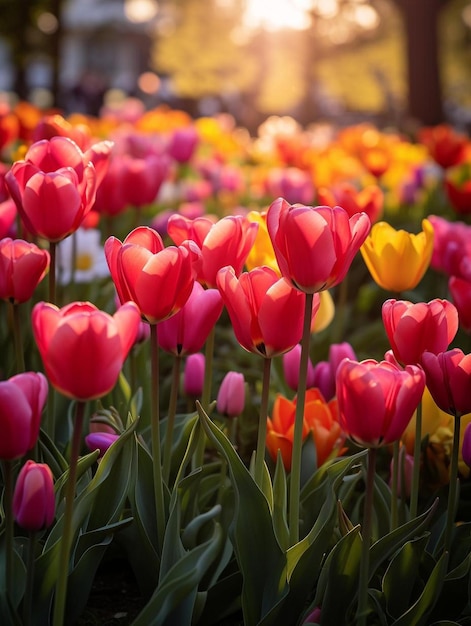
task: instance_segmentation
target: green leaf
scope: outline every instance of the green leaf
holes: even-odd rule
[[[289,530],[287,522],[287,488],[286,475],[280,452],[278,452],[277,460],[275,469],[273,485],[273,524],[274,530],[278,543],[283,551],[287,551],[289,547]]]
[[[448,556],[446,552],[438,561],[427,582],[421,595],[411,608],[403,614],[400,618],[393,622],[393,626],[410,626],[412,623],[415,626],[425,626],[428,622],[428,618],[438,598],[442,588],[443,583],[445,579],[448,562]]]
[[[271,514],[266,498],[255,483],[250,473],[243,464],[227,437],[212,423],[200,405],[197,406],[201,423],[209,439],[227,460],[234,485],[236,496],[236,507],[233,525],[231,529],[234,548],[243,579],[242,600],[245,626],[251,626],[257,624],[281,598],[286,588],[286,556],[279,546],[273,528]]]

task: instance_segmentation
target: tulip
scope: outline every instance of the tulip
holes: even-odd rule
[[[421,368],[410,364],[403,370],[386,361],[378,362],[372,359],[359,362],[344,358],[338,367],[336,377],[337,398],[339,409],[339,421],[342,428],[351,440],[360,445],[367,447],[380,447],[399,440],[419,403],[425,387],[425,375]]]
[[[402,230],[396,230],[386,222],[378,222],[372,228],[361,249],[361,253],[365,263],[374,281],[382,288],[397,293],[415,288],[422,278],[430,263],[433,250],[434,232],[432,224],[425,218],[422,222],[422,231],[416,235]]]
[[[243,412],[245,404],[245,382],[244,375],[238,372],[230,371],[224,377],[219,388],[217,399],[217,409],[220,414],[229,417],[237,417]]]
[[[161,237],[157,232],[147,227],[138,227],[131,232],[122,243],[116,237],[111,237],[106,240],[104,248],[107,261],[121,303],[131,300],[137,304],[143,317],[152,324],[162,321],[176,313],[183,307],[192,292],[195,276],[195,264],[200,255],[199,251],[192,242],[179,246],[164,247]]]
[[[343,443],[345,438],[341,430],[338,419],[337,401],[326,402],[320,391],[314,388],[306,390],[305,409],[302,434],[303,441],[311,431],[316,448],[317,467],[319,467],[329,459],[341,453]],[[290,400],[279,394],[275,398],[272,413],[272,418],[267,419],[267,431],[266,446],[271,457],[275,462],[279,451],[286,471],[290,471],[292,459],[295,417],[297,399]]]
[[[119,435],[115,433],[103,432],[90,432],[85,438],[85,442],[87,446],[90,451],[99,450],[99,457],[103,456],[111,445],[119,438]]]
[[[295,167],[288,167],[284,168],[274,168],[268,175],[266,183],[267,191],[267,196],[276,197],[282,196],[291,204],[297,203],[308,204],[312,202],[314,198],[314,185],[311,173]]]
[[[50,257],[48,251],[41,249],[34,244],[18,239],[5,238],[0,241],[0,298],[10,301],[16,304],[28,301],[32,296],[38,284],[44,277],[49,266]]]
[[[317,199],[320,204],[331,206],[340,206],[346,210],[350,217],[357,213],[366,213],[370,220],[371,224],[377,223],[383,212],[384,194],[380,187],[376,185],[370,185],[358,191],[351,183],[344,183],[335,187],[331,190],[322,187],[317,190]]]
[[[123,175],[125,166],[122,159],[119,155],[114,155],[111,159],[103,180],[97,190],[95,202],[93,208],[101,214],[109,216],[115,216],[123,212],[128,206],[126,197],[124,193],[124,179]]]
[[[202,394],[204,381],[205,357],[203,354],[198,352],[199,353],[191,354],[187,357],[184,373],[184,379],[183,384],[185,395],[197,397]]]
[[[156,200],[159,191],[169,171],[169,163],[167,157],[154,154],[150,154],[142,158],[134,157],[128,154],[121,157],[122,162],[121,179],[123,192],[126,203],[138,208],[150,204]]]
[[[51,242],[59,241],[77,230],[84,218],[91,209],[95,199],[97,178],[94,165],[73,141],[65,137],[56,136],[48,140],[42,140],[35,143],[28,149],[24,160],[15,162],[5,177],[5,181],[22,219],[29,232],[36,236],[41,237]]]
[[[297,391],[299,379],[299,374],[301,354],[301,345],[297,344],[294,348],[283,354],[282,361],[284,376],[286,383],[293,391]],[[308,362],[308,368],[306,385],[308,388],[316,386],[314,383],[314,367],[310,359]]]
[[[471,354],[464,354],[462,350],[455,348],[438,354],[426,351],[423,355],[421,363],[426,375],[427,385],[434,400],[440,409],[452,415],[463,415],[471,412],[471,396],[469,392],[471,380]]]
[[[449,174],[445,177],[444,184],[445,192],[451,206],[458,215],[466,215],[471,213],[471,180],[469,177],[469,165],[465,164],[462,168],[458,168],[458,175],[453,176]],[[465,180],[460,180],[461,174],[460,169],[464,169]]]
[[[434,231],[434,237],[433,252],[431,262],[431,267],[450,276],[457,276],[471,281],[471,226],[459,221],[455,222],[451,222],[444,218],[434,215],[430,215],[429,220],[432,224]]]
[[[451,276],[448,282],[448,287],[458,312],[459,322],[462,328],[467,332],[471,332],[471,281],[455,276]]]
[[[38,531],[51,525],[55,516],[55,500],[53,476],[49,465],[27,460],[20,471],[16,483],[13,498],[13,513],[18,526],[30,531]]]
[[[173,316],[159,323],[158,330],[158,341],[161,348],[178,356],[194,353],[200,351],[221,314],[224,305],[219,291],[215,289],[204,289],[200,283],[195,282],[189,298],[182,308]]]
[[[13,236],[16,231],[15,226],[15,220],[17,213],[16,206],[13,199],[9,198],[5,200],[0,202],[0,238],[2,239],[8,236]]]
[[[435,299],[427,303],[413,303],[408,301],[389,299],[382,306],[382,317],[384,326],[395,357],[402,364],[420,364],[422,355],[426,351],[437,354],[446,350],[456,335],[458,328],[458,312],[455,306],[447,300]]]
[[[313,386],[319,388],[325,398],[329,400],[335,396],[336,390],[336,372],[339,364],[344,358],[348,358],[352,360],[356,360],[356,355],[351,345],[347,342],[341,342],[343,343],[333,344],[329,347],[329,357],[328,361],[320,361],[314,366],[313,377]]]
[[[179,163],[186,163],[190,160],[198,145],[199,141],[199,136],[197,131],[194,126],[190,126],[177,129],[173,131],[167,150],[169,155],[176,161]]]
[[[239,276],[242,271],[249,252],[254,242],[258,228],[257,224],[240,215],[224,217],[215,223],[207,218],[198,218],[191,220],[175,213],[168,219],[168,233],[175,244],[180,245],[187,239],[194,241],[201,250],[202,260],[197,277],[198,281],[208,287],[213,288],[217,286],[217,274],[220,268],[231,265],[234,269],[235,275]]]
[[[34,447],[39,435],[42,411],[46,402],[48,390],[47,380],[42,373],[25,372],[0,382],[0,430],[2,434],[0,438],[0,459],[9,461],[21,457]]]
[[[83,401],[101,397],[113,389],[128,353],[134,342],[138,331],[140,319],[139,311],[136,305],[130,302],[124,305],[112,316],[98,309],[90,302],[77,302],[69,304],[61,309],[50,303],[40,302],[33,307],[32,316],[33,333],[48,377],[52,385],[67,397]]]
[[[274,271],[266,267],[261,267],[242,274],[237,278],[233,267],[225,267],[220,270],[217,277],[217,284],[229,314],[237,340],[243,348],[250,352],[256,353],[266,358],[271,358],[292,349],[301,340],[305,298],[303,294],[292,287],[287,280],[278,277]]]
[[[430,127],[424,127],[419,133],[419,141],[426,146],[433,160],[444,169],[448,168],[459,163],[463,160],[468,139],[465,135],[456,131],[449,124],[442,124]]]
[[[464,431],[463,441],[462,446],[462,457],[465,464],[471,469],[471,422],[467,424],[467,425]]]
[[[329,208],[325,206],[313,207],[301,205],[291,205],[282,198],[278,198],[270,206],[267,213],[267,226],[281,273],[298,289],[307,293],[314,293],[335,286],[343,280],[356,253],[367,236],[371,222],[365,213],[356,214],[350,218],[345,210],[340,207]]]

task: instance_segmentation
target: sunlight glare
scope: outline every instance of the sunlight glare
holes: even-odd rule
[[[264,0],[247,0],[247,5],[244,17],[244,27],[251,29],[255,29],[261,27],[271,31],[286,29],[302,30],[308,28],[310,24],[310,18],[308,12],[312,7],[312,0],[271,0],[271,3]]]

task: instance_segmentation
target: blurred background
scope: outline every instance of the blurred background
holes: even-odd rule
[[[0,0],[0,91],[4,97],[28,100],[42,107],[57,107],[66,113],[75,112],[98,115],[103,104],[131,96],[141,99],[149,109],[163,104],[183,109],[195,117],[222,112],[232,113],[237,122],[253,132],[268,115],[290,115],[303,124],[324,120],[345,125],[368,119],[383,127],[389,126],[412,131],[419,125],[432,125],[447,121],[468,131],[471,123],[471,2],[467,0]]]

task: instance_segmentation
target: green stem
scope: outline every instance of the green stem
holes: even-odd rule
[[[160,398],[159,375],[159,350],[157,334],[157,324],[151,324],[151,334],[150,338],[151,354],[151,436],[153,463],[154,494],[156,511],[157,535],[158,548],[160,553],[162,548],[165,529],[165,512],[163,482],[161,458],[160,425],[160,417],[159,406]]]
[[[77,475],[77,466],[79,458],[86,403],[82,401],[78,401],[76,407],[76,413],[74,421],[70,458],[69,470],[69,474],[66,485],[64,518],[63,523],[63,528],[60,546],[59,565],[58,573],[56,584],[53,623],[54,626],[63,626],[66,603],[67,587],[70,563],[70,554],[74,532],[73,525],[73,514]]]
[[[270,384],[271,358],[264,358],[261,404],[260,407],[257,443],[255,462],[255,481],[262,491],[263,486],[264,464],[266,444],[267,421],[268,413],[268,407]]]
[[[362,532],[362,550],[360,566],[357,617],[357,622],[358,626],[366,626],[367,620],[368,591],[369,577],[369,560],[372,529],[374,484],[376,465],[377,448],[368,448],[367,473]]]
[[[398,476],[400,472],[400,453],[399,455],[400,445],[399,441],[395,441],[393,445],[393,458],[392,465],[391,488],[391,521],[390,530],[392,531],[396,529],[398,524]]]
[[[410,511],[411,519],[417,517],[418,507],[418,495],[419,489],[420,467],[421,449],[422,429],[422,399],[417,407],[416,414],[415,439],[414,446],[414,453],[413,470],[411,486],[410,507]]]
[[[37,534],[35,531],[30,531],[27,553],[26,582],[25,592],[23,600],[23,626],[28,626],[31,622],[32,596],[34,579],[35,557],[35,553]]]
[[[332,325],[331,336],[331,343],[337,343],[341,341],[344,335],[345,327],[346,310],[348,298],[348,274],[337,287],[337,299],[335,309],[335,318]]]
[[[5,525],[5,549],[6,553],[5,562],[5,575],[6,593],[8,598],[12,599],[13,567],[14,539],[14,524],[12,507],[13,495],[13,479],[12,462],[8,460],[3,460],[2,465],[4,480],[4,503]]]
[[[48,278],[49,276],[49,303],[56,304],[56,247],[56,242],[49,242],[50,264]]]
[[[215,337],[215,326],[214,326],[208,336],[205,346],[205,367],[203,389],[201,400],[201,406],[207,413],[211,398],[212,375]],[[206,438],[203,429],[201,429],[193,461],[193,469],[195,469],[202,466],[204,461],[204,454],[206,443]]]
[[[455,414],[454,424],[453,443],[450,473],[450,477],[447,512],[444,547],[445,552],[449,552],[451,547],[456,507],[456,502],[458,478],[458,462],[459,454],[460,432],[460,424],[461,414]]]
[[[21,324],[19,304],[10,302],[10,308],[11,306],[13,325],[14,339],[15,351],[16,363],[16,367],[17,373],[21,373],[25,371],[25,366],[23,345],[21,329]]]
[[[169,483],[171,459],[173,436],[173,432],[176,412],[178,393],[179,388],[181,363],[182,357],[176,354],[173,361],[172,382],[169,403],[165,443],[164,451],[163,470],[163,478],[166,483]]]
[[[313,298],[313,294],[306,294],[302,340],[298,389],[296,401],[295,424],[294,429],[292,459],[290,482],[289,513],[289,523],[290,545],[297,543],[299,539],[299,522],[301,463],[302,441],[306,388],[310,341]]]

